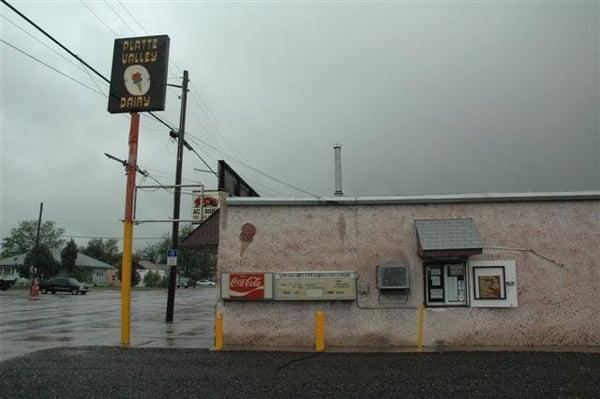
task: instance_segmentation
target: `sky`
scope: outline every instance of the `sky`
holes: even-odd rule
[[[343,192],[347,196],[600,190],[599,78],[600,40],[600,7],[597,1],[568,1],[324,2],[9,1],[17,8],[103,74],[109,76],[115,38],[167,33],[170,38],[169,83],[180,84],[183,68],[189,71],[191,81],[185,135],[202,157],[216,170],[218,159],[224,159],[264,197],[332,196],[334,190],[333,143],[342,143]],[[125,179],[123,166],[104,157],[104,152],[126,159],[129,116],[107,113],[108,85],[85,70],[5,6],[0,5],[0,38],[89,87],[80,85],[0,42],[0,234],[3,239],[21,220],[37,218],[40,202],[44,202],[44,220],[54,220],[83,246],[89,237],[122,237]],[[174,184],[176,147],[166,128],[150,118],[142,116],[138,164],[163,184]],[[139,193],[136,219],[169,219],[172,215],[173,193],[159,190]],[[213,175],[193,169],[207,169],[194,153],[184,152],[183,183],[217,187]],[[179,89],[169,87],[165,111],[156,113],[175,127],[179,126]],[[170,224],[136,225],[135,238],[157,237],[170,232]],[[191,215],[191,195],[182,197],[182,219]],[[133,249],[142,248],[149,240],[139,239]],[[154,184],[153,180],[138,178],[138,184]],[[270,177],[285,181],[297,189],[281,184]]]

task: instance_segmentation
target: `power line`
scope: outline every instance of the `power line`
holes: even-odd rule
[[[10,47],[28,57],[43,65],[64,77],[104,97],[104,94],[90,86],[89,86],[82,82],[63,72],[39,59],[34,56],[7,42],[4,39],[0,38],[0,41],[4,44]]]
[[[92,239],[106,239],[123,240],[123,237],[119,237],[99,236],[90,236],[78,235],[66,234],[67,233],[60,235],[63,237],[75,238]],[[164,239],[164,237],[133,237],[134,240],[141,240],[160,239]]]
[[[4,19],[11,24],[29,36],[37,42],[44,46],[69,63],[74,66],[81,70],[85,69],[79,64],[60,53],[55,49],[51,47],[20,26],[10,19],[4,15],[1,15],[3,19]]]
[[[81,1],[81,3],[98,19],[106,28],[112,32],[114,36],[118,36],[117,35],[113,29],[97,14],[82,0]]]
[[[116,15],[123,23],[134,35],[136,34],[135,32],[123,19],[112,7],[106,0],[103,0],[103,1],[108,8],[112,11],[112,13]]]
[[[0,0],[4,4],[26,21],[47,37],[77,60],[94,73],[105,81],[105,82],[110,84],[110,80],[103,75],[64,45],[47,32],[34,22],[10,4],[5,0]],[[166,122],[152,112],[148,112],[148,114],[165,126],[172,130],[176,130]]]
[[[120,5],[132,19],[141,29],[146,35],[149,35],[148,31],[146,31],[146,30],[137,19],[128,9],[120,0],[117,0],[117,1]]]
[[[33,26],[47,37],[81,63],[92,71],[97,75],[108,83],[111,81],[108,79],[82,59],[48,33],[38,25],[18,10],[11,5],[5,0],[0,0],[4,4],[8,7],[14,12]]]
[[[211,145],[200,139],[188,133],[188,137],[193,139],[223,156],[228,158],[247,168],[248,168],[274,181],[303,193],[308,194],[317,198],[321,197],[311,192],[285,182],[266,173],[257,168],[252,166],[245,162],[235,158],[228,154]]]
[[[57,45],[106,82],[110,84],[110,80],[103,75],[51,35],[5,0],[0,0],[4,4],[34,27]],[[189,134],[199,142],[215,151],[260,174],[272,180],[301,192],[305,193],[318,198],[320,196],[285,182],[267,174],[243,161],[241,161],[225,153],[213,146]],[[104,94],[60,71],[1,39],[5,44],[24,54],[58,73],[98,94],[105,96]],[[160,123],[169,128],[171,132],[178,132],[175,128],[152,112],[147,112],[150,116]],[[188,143],[190,150],[194,152],[211,171],[216,174],[193,147]],[[217,119],[213,117],[216,121],[215,126],[220,127]],[[196,94],[192,91],[192,98]],[[221,130],[226,131],[224,130],[221,125]]]

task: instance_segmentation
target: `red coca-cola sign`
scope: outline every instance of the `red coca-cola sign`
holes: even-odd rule
[[[231,299],[263,299],[265,294],[265,277],[264,273],[231,273],[229,276],[229,293]]]

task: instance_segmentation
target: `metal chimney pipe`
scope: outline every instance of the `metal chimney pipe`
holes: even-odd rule
[[[342,144],[334,144],[333,148],[334,150],[335,174],[335,189],[334,196],[343,196],[342,185],[342,180],[341,157],[341,152]]]

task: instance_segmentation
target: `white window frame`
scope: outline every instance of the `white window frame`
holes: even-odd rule
[[[516,263],[512,260],[478,260],[467,262],[467,278],[469,290],[470,307],[486,307],[495,308],[518,307],[518,300],[516,268]],[[486,276],[496,276],[500,279],[501,290],[499,299],[488,299],[478,297],[478,288],[477,284],[478,278]]]

